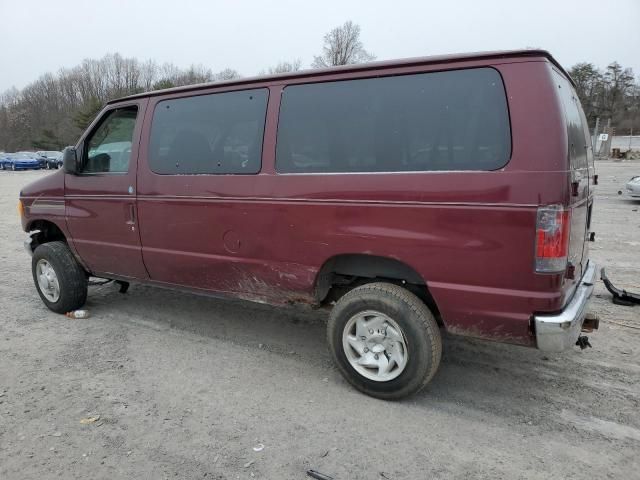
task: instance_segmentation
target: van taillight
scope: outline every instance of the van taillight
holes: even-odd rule
[[[543,273],[561,272],[565,270],[567,265],[570,231],[570,211],[565,209],[562,205],[552,205],[538,208],[537,212],[536,235],[536,272]]]

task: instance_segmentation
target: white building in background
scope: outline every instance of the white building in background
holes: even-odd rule
[[[614,136],[611,138],[605,138],[607,134],[600,134],[596,140],[594,151],[597,154],[606,156],[610,154],[613,149],[618,149],[622,152],[626,152],[630,150],[634,152],[640,152],[640,135],[626,136]],[[606,148],[608,141],[610,141],[609,152],[601,151]]]

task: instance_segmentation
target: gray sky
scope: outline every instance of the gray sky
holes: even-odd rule
[[[300,58],[306,68],[320,51],[324,33],[349,19],[362,26],[362,39],[366,49],[383,59],[461,52],[539,47],[549,50],[567,68],[580,61],[590,61],[602,68],[614,60],[640,74],[640,0],[541,0],[523,1],[509,0],[389,1],[332,0],[312,1],[272,0],[268,1],[168,0],[0,0],[0,92],[12,86],[22,87],[42,74],[78,64],[85,58],[98,58],[108,53],[173,63],[182,68],[199,63],[216,71],[229,67],[248,77],[279,61]]]

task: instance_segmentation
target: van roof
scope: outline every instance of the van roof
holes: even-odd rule
[[[274,80],[286,80],[296,78],[315,77],[337,73],[343,73],[365,71],[386,68],[430,64],[445,64],[475,60],[543,57],[555,65],[575,87],[575,84],[568,73],[548,51],[539,49],[480,52],[419,57],[371,62],[360,64],[354,64],[318,69],[309,69],[296,72],[290,72],[279,74],[248,77],[225,81],[210,82],[176,87],[146,92],[111,100],[107,104],[115,103],[127,99],[133,99],[167,94],[177,92],[197,91],[197,90],[211,87],[249,84]]]

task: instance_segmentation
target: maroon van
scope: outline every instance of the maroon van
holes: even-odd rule
[[[358,65],[154,91],[109,102],[77,144],[64,153],[64,169],[25,186],[20,195],[23,228],[28,234],[35,288],[48,308],[62,314],[85,304],[89,276],[113,279],[126,288],[131,281],[223,295],[272,304],[332,305],[326,338],[338,368],[350,383],[365,393],[385,399],[400,398],[420,390],[435,375],[441,356],[440,327],[452,333],[557,351],[577,344],[596,273],[587,251],[594,186],[594,164],[585,117],[569,76],[548,52],[531,50],[432,57]]]

